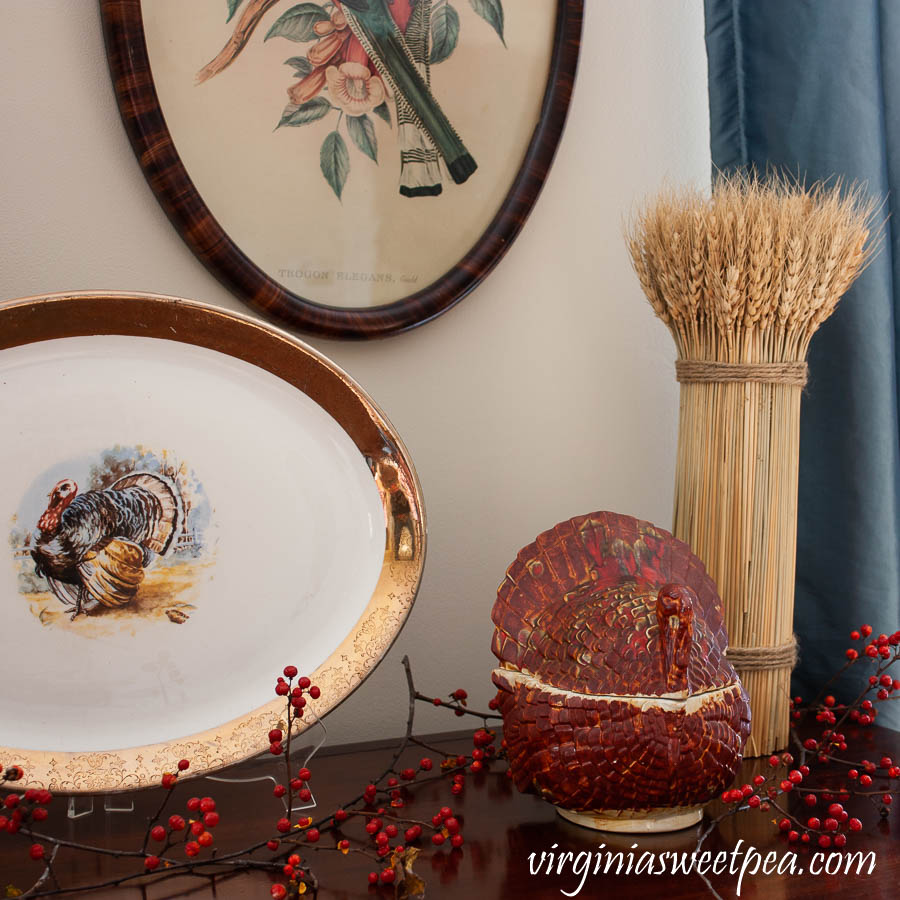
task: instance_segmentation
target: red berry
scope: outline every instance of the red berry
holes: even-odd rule
[[[457,848],[461,847],[464,842],[463,835],[459,833],[451,835],[450,842],[453,848]]]
[[[311,683],[310,679],[306,676],[301,676],[298,681],[298,685],[301,689],[305,689],[309,688]]]
[[[395,878],[395,872],[393,868],[386,868],[381,872],[380,876],[383,883],[388,884],[392,883]]]
[[[298,793],[298,797],[302,802],[306,803],[310,801],[312,797],[310,790],[307,788],[302,788]]]
[[[283,746],[281,742],[273,742],[270,746],[270,753],[273,755],[281,755],[283,751]]]
[[[214,811],[216,808],[216,804],[214,800],[210,797],[205,797],[201,799],[200,806],[200,810],[205,813]]]
[[[283,737],[283,731],[279,728],[274,728],[269,732],[268,737],[270,743],[274,743],[282,741]]]
[[[155,870],[159,865],[160,861],[158,857],[154,855],[149,855],[145,857],[144,864],[145,868],[149,871]]]
[[[839,828],[839,824],[836,819],[830,817],[824,820],[823,825],[826,831],[835,831]]]
[[[393,838],[397,836],[398,832],[398,828],[395,824],[391,823],[385,827],[385,832],[389,838]]]
[[[291,827],[290,821],[286,818],[280,818],[276,824],[276,829],[282,833],[286,833],[290,831]]]
[[[161,842],[165,840],[166,836],[166,831],[164,827],[160,825],[157,825],[152,828],[150,833],[151,839],[157,842]]]
[[[170,789],[174,788],[177,781],[177,776],[171,773],[166,773],[162,775],[161,783],[164,788]]]
[[[376,872],[370,872],[367,877],[368,883],[371,885],[375,885],[378,883],[379,877]]]
[[[320,688],[314,685],[309,688],[309,694],[311,698],[316,699],[320,697],[321,693]]]
[[[857,659],[859,654],[855,649],[850,648],[846,651],[845,655],[847,659],[852,661]]]
[[[751,808],[755,808],[759,807],[761,802],[760,798],[756,795],[753,795],[748,798],[748,804]]]
[[[800,784],[803,780],[803,775],[800,771],[796,770],[791,770],[788,775],[788,780],[795,784]]]
[[[41,807],[35,807],[32,811],[32,820],[40,822],[46,820],[48,816],[48,812],[45,808]]]
[[[787,832],[791,828],[791,824],[790,819],[784,818],[779,821],[778,826],[781,831]]]
[[[404,834],[404,838],[407,843],[410,843],[415,840],[418,836],[413,825],[405,830]]]
[[[270,893],[273,900],[283,900],[287,895],[287,889],[283,884],[277,883],[271,886]]]
[[[850,638],[855,641],[860,639],[861,636],[859,631],[855,630],[853,630],[850,634]]]
[[[759,774],[753,777],[753,783],[757,786],[762,785],[765,781],[765,776]]]
[[[203,820],[205,825],[209,828],[212,828],[218,825],[220,820],[218,812],[211,811],[204,814]]]
[[[789,842],[793,843],[797,841],[799,837],[798,831],[792,830],[788,832],[788,838]]]
[[[819,846],[823,848],[827,848],[831,846],[832,838],[828,835],[823,834],[818,838],[818,842]]]
[[[462,793],[463,789],[462,783],[454,783],[451,788],[451,793],[457,796]]]
[[[835,817],[839,817],[844,810],[842,805],[838,803],[832,803],[828,808],[828,812],[830,816]]]
[[[300,779],[305,782],[311,780],[311,772],[308,768],[304,767],[298,771],[297,776]]]
[[[307,842],[312,843],[316,843],[320,837],[320,833],[318,829],[314,828],[310,828],[306,833],[305,837]]]
[[[872,632],[872,628],[869,624],[865,624],[859,629],[863,637],[868,637]]]
[[[862,825],[861,821],[857,818],[850,818],[847,824],[850,831],[858,832],[862,830]]]
[[[212,833],[208,831],[202,831],[197,838],[197,841],[201,846],[206,847],[211,846],[214,840]]]
[[[769,757],[768,762],[769,766],[776,767],[780,764],[780,760],[778,756],[773,755]]]
[[[443,844],[445,840],[444,834],[438,832],[433,834],[431,838],[432,843],[436,846],[439,846]]]
[[[193,835],[197,836],[204,832],[204,826],[202,822],[198,821],[193,821],[190,825],[190,830]]]
[[[280,696],[285,696],[289,693],[290,689],[286,682],[280,682],[276,684],[275,693]]]
[[[786,792],[790,792],[794,788],[794,784],[789,780],[786,779],[781,781],[780,786],[782,791]]]
[[[838,848],[842,848],[846,845],[847,839],[845,834],[838,834],[833,837],[833,845]]]
[[[850,769],[847,774],[849,779],[854,780],[858,778],[859,774],[858,770],[854,769]]]
[[[405,780],[413,780],[416,774],[414,769],[410,768],[407,768],[401,771],[401,777]]]
[[[447,830],[450,834],[454,834],[458,832],[460,828],[459,822],[456,818],[451,816],[445,819],[444,824]]]
[[[279,847],[281,843],[277,840],[268,840],[267,843],[267,848],[271,851],[276,851]]]
[[[188,769],[190,765],[190,761],[186,759],[182,759],[178,762],[177,767],[179,771],[184,771]]]
[[[891,758],[887,756],[883,756],[880,761],[880,767],[885,769],[889,769],[892,767],[893,763]]]
[[[335,821],[339,823],[347,820],[348,816],[347,812],[343,809],[339,809],[335,812],[334,817]]]
[[[432,769],[433,763],[430,758],[423,758],[419,764],[420,768],[425,771],[429,771]]]
[[[169,817],[168,823],[169,829],[173,831],[179,831],[185,829],[185,819],[181,816],[176,814]]]
[[[815,806],[817,802],[817,797],[813,794],[806,794],[803,799],[805,804],[810,807]]]
[[[189,857],[193,857],[199,854],[200,850],[200,846],[196,841],[190,841],[185,844],[185,852]]]
[[[276,798],[280,798],[284,796],[287,791],[284,785],[278,784],[273,788],[273,793]],[[198,803],[198,809],[199,807],[199,801]]]
[[[35,843],[30,846],[29,855],[32,860],[40,860],[44,858],[45,854],[45,849],[41,844]]]
[[[298,671],[296,667],[292,665],[289,665],[284,668],[283,673],[286,678],[292,679],[297,675]]]
[[[807,827],[813,830],[817,830],[821,828],[821,822],[819,818],[815,817],[810,817],[807,822]]]
[[[859,782],[861,786],[867,787],[872,784],[872,778],[868,774],[864,774],[859,777]]]
[[[186,806],[189,811],[194,812],[200,810],[200,798],[196,797],[192,797],[187,801]]]
[[[883,804],[888,806],[892,804],[893,799],[891,794],[887,794],[887,793],[882,796],[882,800]]]
[[[433,698],[432,702],[434,706],[441,706],[443,701],[440,698],[436,697],[434,698]]]

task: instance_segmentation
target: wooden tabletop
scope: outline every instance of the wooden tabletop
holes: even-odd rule
[[[461,823],[466,844],[460,849],[434,849],[426,839],[416,870],[427,884],[426,896],[456,900],[489,900],[493,898],[561,898],[577,890],[580,880],[571,870],[578,853],[591,853],[591,871],[577,897],[696,898],[737,896],[738,876],[748,845],[761,854],[760,871],[754,874],[751,860],[741,882],[741,898],[809,898],[832,894],[844,897],[895,898],[900,894],[900,826],[890,817],[882,821],[868,800],[849,801],[846,809],[863,820],[863,832],[852,836],[844,852],[874,850],[877,866],[871,875],[843,874],[813,876],[808,870],[819,847],[790,845],[777,829],[775,812],[745,811],[716,825],[703,842],[702,851],[733,853],[723,871],[707,874],[708,884],[699,874],[611,874],[592,874],[598,853],[622,851],[625,866],[631,852],[636,868],[643,852],[693,852],[710,819],[725,809],[720,802],[712,803],[702,824],[675,833],[641,836],[593,832],[562,820],[550,805],[515,790],[498,764],[495,771],[468,776],[462,796],[451,796],[449,780],[430,781],[409,792],[408,817],[428,820],[443,805],[451,807]],[[204,779],[177,786],[170,811],[184,812],[184,801],[193,794],[215,796],[222,821],[215,831],[219,853],[239,848],[269,835],[282,812],[269,783],[223,784]],[[148,817],[160,802],[161,790],[149,790],[126,798],[135,802],[135,813],[103,812],[103,798],[97,798],[93,815],[69,821],[64,798],[54,799],[45,831],[80,843],[139,849]],[[311,765],[316,799],[323,815],[357,794],[371,776],[378,774],[390,758],[390,750],[377,749],[319,755]],[[266,872],[247,872],[207,881],[179,879],[145,888],[132,886],[92,892],[90,897],[149,898],[268,898],[272,877]],[[391,898],[392,887],[369,888],[365,876],[374,866],[362,855],[333,852],[336,838],[325,833],[316,852],[306,854],[320,881],[319,897],[334,900],[357,897]],[[55,868],[62,883],[95,883],[135,869],[135,863],[61,850]],[[20,836],[0,835],[0,897],[8,883],[27,888],[41,870],[28,858],[28,841]],[[854,740],[859,756],[877,760],[885,753],[900,758],[900,733],[873,727]],[[792,848],[803,874],[762,874],[762,861],[771,850],[781,862]],[[547,855],[539,874],[531,875],[528,857],[533,853],[536,867],[543,853],[554,853],[554,864],[566,853],[564,874],[547,874]],[[252,776],[274,771],[272,757],[243,765],[230,774]],[[737,784],[765,769],[764,760],[745,761]],[[457,739],[440,742],[447,752],[471,750],[471,740]],[[344,829],[347,838],[368,838],[358,824]],[[254,858],[270,860],[274,854],[263,848]],[[404,759],[414,765],[423,753],[419,750]],[[794,809],[805,817],[812,812],[797,804]]]

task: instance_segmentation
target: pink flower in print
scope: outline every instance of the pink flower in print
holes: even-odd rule
[[[357,62],[346,62],[338,66],[329,66],[325,72],[328,89],[334,103],[350,116],[361,116],[371,111],[385,101],[386,93],[381,78],[373,74],[367,66]]]

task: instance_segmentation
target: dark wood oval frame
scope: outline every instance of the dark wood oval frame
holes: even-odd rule
[[[491,272],[521,230],[536,201],[552,163],[565,124],[577,67],[582,29],[584,0],[558,0],[553,52],[540,117],[513,185],[487,229],[463,258],[435,282],[417,292],[389,304],[368,308],[343,308],[317,303],[289,291],[254,264],[237,246],[212,215],[191,180],[177,152],[163,116],[150,68],[142,21],[141,0],[99,0],[109,66],[123,123],[146,179],[168,217],[193,252],[220,281],[240,299],[264,315],[307,333],[328,338],[364,339],[382,337],[406,331],[434,319],[468,295]]]

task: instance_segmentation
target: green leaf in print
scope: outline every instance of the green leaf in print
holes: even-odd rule
[[[501,0],[469,0],[476,13],[488,22],[494,29],[505,46],[504,29],[504,13]]]
[[[305,77],[311,73],[313,69],[312,65],[306,57],[294,56],[285,61],[285,64],[293,67],[295,76],[299,78]]]
[[[230,22],[238,8],[244,0],[226,0],[227,4],[228,12],[228,16],[225,22]]]
[[[347,116],[347,124],[348,132],[358,148],[370,158],[377,163],[377,143],[374,126],[370,118],[366,115],[352,117]]]
[[[457,44],[460,26],[458,14],[454,7],[447,3],[435,9],[432,15],[432,44],[430,58],[431,64],[437,64],[447,59],[453,52]]]
[[[320,153],[320,162],[322,173],[340,200],[350,169],[350,163],[348,150],[345,142],[336,129],[328,135],[322,145]]]
[[[373,110],[373,113],[383,119],[390,127],[392,123],[391,113],[386,101],[383,102]]]
[[[370,9],[369,0],[344,0],[344,5],[355,10],[364,12]]]
[[[317,38],[314,27],[317,22],[328,21],[330,17],[318,3],[306,2],[297,5],[288,10],[275,21],[265,36],[265,40],[279,36],[298,42],[307,42]]]
[[[299,106],[289,103],[285,108],[276,129],[283,126],[301,126],[322,118],[332,109],[330,102],[323,97],[317,97]]]

